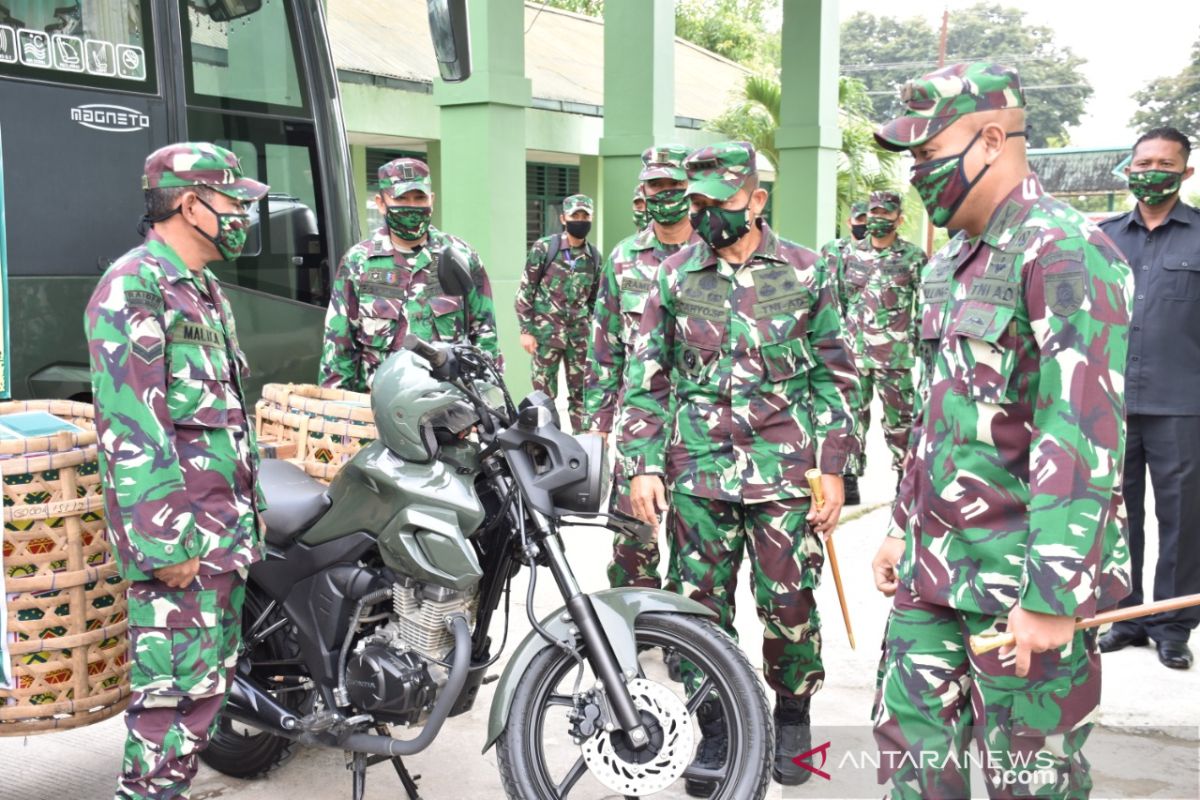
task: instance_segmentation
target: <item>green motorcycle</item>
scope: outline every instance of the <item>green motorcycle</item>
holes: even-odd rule
[[[601,437],[561,432],[552,399],[536,392],[516,407],[490,357],[469,344],[428,344],[411,338],[376,374],[371,398],[379,439],[362,449],[326,488],[286,461],[264,461],[259,479],[267,499],[268,557],[249,570],[242,654],[229,700],[203,762],[236,778],[262,775],[284,762],[299,744],[345,749],[351,760],[354,800],[362,798],[368,765],[390,759],[410,799],[418,797],[416,782],[401,759],[427,748],[449,718],[469,710],[507,641],[510,583],[522,566],[530,568],[526,605],[532,630],[511,655],[496,687],[483,751],[496,744],[503,785],[510,798],[562,798],[614,793],[628,797],[650,795],[683,784],[711,788],[713,797],[741,800],[764,797],[773,753],[772,723],[762,684],[737,644],[715,625],[706,607],[671,592],[630,588],[584,593],[572,573],[559,532],[564,523],[606,526],[633,535],[654,535],[636,520],[599,513],[609,480]],[[720,706],[728,742],[720,768],[692,764],[700,738],[696,715]],[[565,603],[540,621],[532,612],[535,587],[541,567],[548,569]],[[464,295],[470,278],[451,256],[438,266],[444,291]],[[685,665],[683,683],[667,679],[662,653],[677,652]],[[490,635],[503,602],[504,625],[498,646]],[[418,730],[410,739],[392,736],[391,726]]]

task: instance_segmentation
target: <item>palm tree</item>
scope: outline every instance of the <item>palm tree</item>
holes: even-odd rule
[[[864,84],[859,80],[843,76],[839,78],[839,126],[841,133],[841,148],[838,161],[837,192],[837,216],[839,224],[848,217],[851,202],[865,198],[872,190],[897,187],[896,171],[899,155],[879,147],[873,137],[874,125],[869,116],[871,103]],[[752,74],[745,79],[742,101],[709,123],[709,128],[731,137],[751,142],[779,174],[779,152],[775,142],[775,134],[779,127],[782,92],[780,81],[772,75]]]

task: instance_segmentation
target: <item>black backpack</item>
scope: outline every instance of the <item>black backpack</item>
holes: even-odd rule
[[[548,268],[553,262],[560,250],[562,235],[561,233],[554,236],[551,241],[546,256],[537,273],[534,284],[533,299],[537,296]],[[589,293],[588,302],[589,313],[594,307],[600,278],[601,265],[597,248],[590,242],[586,242],[586,251],[593,264],[595,272],[593,284]]]

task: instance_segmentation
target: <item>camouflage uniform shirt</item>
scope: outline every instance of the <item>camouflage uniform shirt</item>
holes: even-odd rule
[[[380,363],[402,346],[406,335],[410,333],[427,342],[462,340],[464,332],[464,301],[468,312],[470,328],[467,338],[497,359],[499,355],[491,287],[480,257],[466,242],[430,226],[426,245],[410,253],[395,248],[386,228],[381,228],[373,237],[350,248],[339,265],[326,318],[319,382],[324,386],[366,392]],[[437,254],[450,245],[466,256],[476,289],[465,298],[443,294],[437,276]]]
[[[621,241],[612,252],[601,273],[594,314],[592,345],[586,401],[590,421],[589,429],[611,432],[618,405],[623,402],[625,365],[633,356],[633,346],[651,286],[656,279],[660,263],[683,247],[702,241],[695,232],[685,244],[663,244],[657,238],[653,225],[649,225],[638,233]]]
[[[200,574],[218,574],[244,567],[261,558],[256,512],[265,508],[257,483],[257,451],[244,400],[242,381],[249,373],[237,337],[229,304],[216,277],[207,269],[196,276],[158,235],[152,231],[144,244],[125,255],[108,269],[94,292],[85,312],[101,463],[104,475],[106,517],[121,575],[132,580],[151,580],[154,570],[201,556]]]
[[[626,476],[664,473],[673,491],[730,502],[760,502],[808,495],[804,472],[818,465],[823,473],[842,474],[861,454],[854,413],[859,390],[857,373],[846,341],[832,284],[823,261],[814,252],[780,239],[761,221],[761,244],[748,262],[736,268],[720,259],[705,242],[689,246],[663,262],[647,299],[632,358],[626,365],[627,388],[620,426],[620,451]]]
[[[1128,592],[1128,561],[1121,487],[1125,443],[1123,385],[1133,282],[1131,272],[1110,240],[1071,208],[1045,194],[1032,173],[1000,205],[980,239],[968,242],[961,233],[933,256],[923,273],[920,333],[927,367],[912,438],[914,450],[894,507],[890,536],[906,538],[906,549],[898,570],[900,579],[922,601],[988,615],[1004,615],[1016,604],[1029,611],[1085,617],[1114,604]]]
[[[565,232],[537,239],[530,249],[516,299],[516,311],[521,333],[533,335],[540,345],[554,349],[566,349],[567,344],[564,335],[568,330],[573,338],[587,337],[591,322],[591,309],[588,304],[601,266],[591,258],[587,244],[578,248],[569,247]],[[558,236],[563,237],[553,263],[547,266],[535,296],[535,281],[549,251],[551,241]]]
[[[881,250],[874,248],[868,235],[861,242],[851,243],[842,250],[837,275],[838,295],[843,310],[849,341],[856,355],[860,369],[907,369],[914,366],[915,355],[918,289],[920,271],[926,261],[925,254],[918,246],[897,237],[893,244]]]

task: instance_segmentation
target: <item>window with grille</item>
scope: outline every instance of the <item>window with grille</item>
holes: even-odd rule
[[[539,238],[562,228],[559,219],[563,198],[579,192],[579,168],[571,165],[529,163],[527,167],[526,181],[527,189],[527,247]]]

